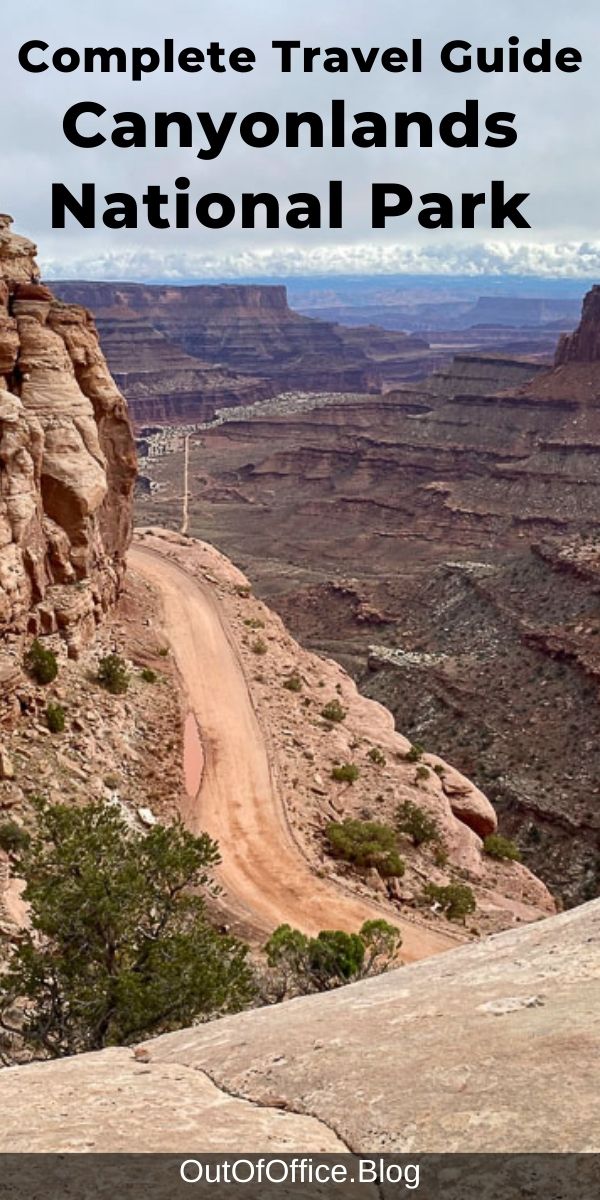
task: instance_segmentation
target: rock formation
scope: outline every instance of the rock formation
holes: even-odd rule
[[[336,656],[368,693],[392,709],[399,727],[415,740],[440,749],[492,797],[504,831],[518,838],[527,862],[571,904],[598,893],[600,729],[597,701],[600,666],[597,569],[600,499],[600,289],[594,288],[585,302],[580,328],[559,347],[556,367],[541,369],[539,363],[463,353],[428,379],[378,396],[329,396],[318,406],[260,413],[203,431],[201,448],[192,445],[191,470],[196,498],[191,507],[191,530],[210,527],[210,537],[244,566],[292,631],[312,647]],[[171,523],[170,499],[180,480],[180,464],[167,456],[151,467],[162,488],[142,504],[150,520]],[[401,653],[385,661],[381,650]]]
[[[565,364],[575,362],[600,362],[600,286],[596,285],[589,291],[584,301],[580,324],[573,334],[564,336],[560,339],[555,358],[555,366],[559,367]]]
[[[56,293],[64,299],[89,306],[95,312],[102,345],[117,382],[127,397],[137,424],[147,421],[175,422],[210,419],[217,408],[250,403],[288,390],[378,392],[384,379],[390,383],[410,377],[429,360],[428,343],[419,337],[372,328],[347,330],[331,323],[303,317],[289,309],[284,286],[211,285],[184,286],[68,281],[55,284]]]
[[[565,914],[467,946],[329,994],[299,999],[162,1036],[137,1048],[115,1048],[49,1063],[39,1063],[0,1072],[1,1144],[2,1151],[116,1151],[225,1152],[287,1152],[351,1151],[364,1154],[438,1152],[581,1153],[590,1163],[589,1190],[600,1145],[596,1062],[600,1047],[597,1013],[600,1002],[600,905],[598,901]],[[523,1190],[525,1165],[520,1161],[517,1192]],[[481,1196],[481,1164],[472,1191]]]
[[[73,654],[117,596],[124,568],[124,558],[131,532],[131,498],[135,472],[135,453],[126,405],[110,376],[90,314],[85,309],[59,302],[40,281],[33,243],[10,232],[11,218],[2,215],[0,222],[0,470],[0,628],[42,633],[62,631]]]

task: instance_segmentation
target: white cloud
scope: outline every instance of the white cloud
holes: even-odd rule
[[[329,244],[307,249],[291,246],[238,250],[234,253],[215,254],[180,252],[167,254],[144,247],[118,251],[104,251],[96,256],[41,259],[45,278],[72,278],[132,280],[157,279],[173,280],[307,275],[438,274],[448,276],[463,275],[472,277],[502,275],[600,279],[600,242],[517,243],[501,241],[489,241],[470,245],[445,242],[430,248],[387,243]]]

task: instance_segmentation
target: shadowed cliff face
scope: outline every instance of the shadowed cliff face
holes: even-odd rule
[[[0,629],[28,630],[32,633],[63,632],[74,654],[118,593],[131,531],[131,500],[135,471],[135,451],[125,402],[115,386],[100,348],[93,321],[84,309],[57,302],[49,289],[40,284],[33,243],[10,232],[11,218],[0,216],[0,538]]]
[[[568,363],[600,362],[600,286],[595,285],[585,297],[580,324],[573,334],[564,336],[560,339],[556,354],[555,363],[556,368]]]
[[[54,289],[65,300],[86,304],[95,312],[103,348],[114,376],[127,397],[136,422],[185,422],[210,420],[218,407],[247,405],[289,390],[378,392],[384,382],[390,383],[424,373],[430,358],[427,341],[404,333],[370,328],[350,330],[327,322],[300,316],[289,308],[284,286],[207,285],[182,287],[163,285],[59,282]]]

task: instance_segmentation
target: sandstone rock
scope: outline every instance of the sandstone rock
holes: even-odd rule
[[[559,916],[479,942],[349,987],[226,1018],[145,1042],[138,1053],[121,1048],[0,1072],[1,1151],[141,1150],[213,1150],[259,1152],[285,1148],[293,1152],[348,1148],[357,1153],[400,1152],[599,1152],[596,1061],[600,1050],[600,1032],[596,1016],[600,1002],[600,900]]]
[[[444,773],[442,779],[442,788],[449,800],[452,811],[455,816],[482,838],[496,831],[498,823],[496,813],[492,805],[485,795],[473,784],[455,769],[444,763]]]
[[[2,464],[2,493],[0,501],[0,629],[27,629],[33,635],[61,631],[75,655],[119,592],[130,535],[132,491],[135,471],[135,452],[125,402],[111,379],[89,314],[83,309],[55,302],[51,290],[40,284],[33,243],[10,232],[11,218],[0,216],[0,370],[4,376],[0,389],[0,460]]]
[[[13,762],[11,758],[5,749],[0,748],[0,780],[5,780],[10,781],[14,779],[15,775],[15,770]]]

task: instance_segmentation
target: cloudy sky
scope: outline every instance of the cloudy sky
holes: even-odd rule
[[[0,147],[3,187],[0,208],[15,215],[17,229],[38,241],[45,275],[108,278],[184,278],[339,272],[520,273],[600,277],[599,193],[600,20],[596,0],[549,6],[547,0],[504,0],[495,6],[479,0],[409,0],[169,0],[160,4],[142,0],[105,0],[93,6],[74,0],[18,0],[2,38]],[[75,101],[94,100],[108,109],[98,128],[110,138],[115,111],[141,112],[151,126],[154,111],[209,111],[217,121],[226,110],[242,115],[263,109],[276,115],[309,109],[326,113],[333,98],[346,99],[348,111],[377,110],[391,120],[396,111],[425,110],[437,123],[446,112],[460,109],[466,99],[478,99],[483,117],[496,109],[517,112],[518,143],[510,149],[449,149],[436,140],[433,149],[324,149],[246,148],[234,130],[221,156],[212,162],[199,161],[195,149],[149,148],[120,149],[110,143],[92,151],[71,146],[62,133],[62,115]],[[203,229],[194,222],[189,231],[149,229],[142,211],[139,230],[112,231],[102,226],[103,195],[122,190],[140,198],[147,184],[158,183],[171,194],[176,176],[187,175],[193,197],[218,190],[237,200],[242,191],[271,191],[284,203],[288,193],[304,189],[324,197],[330,177],[344,181],[345,217],[343,230],[280,230]],[[16,61],[20,44],[36,37],[58,47],[161,45],[165,37],[174,37],[177,49],[218,40],[228,49],[248,45],[258,56],[254,73],[151,74],[138,84],[121,74],[25,73]],[[506,180],[507,191],[531,192],[525,210],[532,230],[490,230],[487,219],[474,231],[423,231],[412,214],[379,231],[371,230],[370,191],[372,182],[402,182],[416,194],[439,190],[455,198],[463,191],[483,191],[493,178]],[[310,46],[409,46],[412,37],[423,38],[425,60],[423,74],[349,73],[280,74],[272,39],[297,39]],[[463,38],[476,46],[506,46],[509,36],[518,36],[523,48],[550,37],[554,52],[562,46],[578,46],[585,60],[578,74],[449,74],[439,64],[440,48],[450,39]],[[83,181],[96,182],[99,214],[96,230],[84,230],[70,218],[64,232],[51,229],[51,183],[60,181],[77,194]]]

